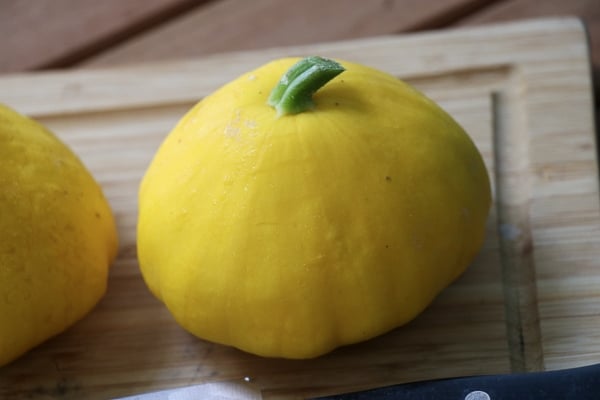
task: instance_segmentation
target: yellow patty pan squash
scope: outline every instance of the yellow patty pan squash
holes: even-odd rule
[[[8,363],[47,339],[63,331],[89,312],[105,292],[109,265],[116,255],[117,243],[116,230],[112,213],[97,183],[72,151],[42,125],[0,104],[0,366]]]
[[[463,272],[481,246],[491,200],[489,179],[482,158],[467,134],[446,112],[413,88],[394,77],[366,66],[315,57],[277,60],[245,74],[202,100],[182,118],[160,147],[142,181],[139,195],[138,255],[142,274],[151,292],[164,303],[179,323],[195,336],[264,356],[290,358],[311,358],[343,345],[358,342],[383,333],[412,320],[450,283]]]

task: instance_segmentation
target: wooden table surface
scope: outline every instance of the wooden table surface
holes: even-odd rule
[[[169,59],[192,58],[214,53],[331,41],[389,34],[453,28],[549,16],[575,16],[581,18],[588,28],[596,94],[596,111],[600,97],[600,2],[596,0],[375,0],[368,1],[348,0],[256,0],[250,1],[232,0],[1,0],[0,8],[0,74],[50,69],[77,68],[94,68]]]
[[[597,119],[600,112],[600,2],[596,0],[374,0],[369,1],[349,0],[255,0],[251,1],[231,0],[1,0],[0,7],[0,74],[38,70],[72,68],[96,68],[169,59],[192,58],[214,53],[323,42],[390,34],[454,28],[551,16],[575,16],[582,19],[588,29],[596,100],[595,107]]]
[[[587,24],[590,34],[593,62],[597,70],[600,65],[600,3],[596,0],[375,0],[369,1],[347,0],[255,0],[251,1],[229,0],[1,0],[0,5],[0,73],[55,68],[75,68],[109,66],[127,63],[202,56],[211,53],[310,43],[397,33],[449,28],[547,16],[578,16]]]

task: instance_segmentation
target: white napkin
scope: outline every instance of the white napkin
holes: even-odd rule
[[[192,386],[143,394],[126,397],[114,400],[262,400],[262,396],[259,390],[251,388],[248,384],[229,382],[211,382]]]

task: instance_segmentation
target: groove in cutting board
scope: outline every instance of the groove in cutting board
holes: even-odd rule
[[[531,184],[529,173],[530,165],[528,153],[528,133],[524,126],[523,106],[515,92],[518,79],[514,71],[503,91],[492,93],[492,106],[495,176],[497,224],[502,269],[506,316],[506,324],[511,370],[515,372],[537,371],[544,369],[542,342],[538,307],[535,266],[533,254],[534,248],[529,215],[530,211]]]

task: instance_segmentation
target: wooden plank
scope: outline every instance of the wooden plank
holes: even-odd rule
[[[0,58],[0,72],[7,72],[61,66],[94,52],[143,29],[148,26],[178,14],[199,3],[191,0],[107,0],[103,1],[87,0],[55,0],[49,1],[27,0],[2,0],[0,4]]]
[[[498,22],[503,22],[520,19],[555,16],[576,16],[583,21],[587,29],[591,56],[594,90],[596,94],[595,99],[596,116],[598,120],[597,135],[600,140],[600,102],[600,2],[596,0],[574,0],[570,1],[552,0],[539,1],[535,0],[509,0],[490,5],[455,22],[452,26],[474,26]]]
[[[433,27],[473,9],[492,3],[494,0],[449,0],[443,1],[397,0],[350,1],[344,0],[306,0],[302,1],[288,0],[255,0],[251,2],[242,2],[238,0],[221,0],[206,5],[152,31],[123,43],[83,62],[84,66],[102,66],[167,59],[198,57],[213,53],[313,43],[378,35]]]
[[[469,26],[485,24],[496,22],[505,22],[511,20],[541,17],[560,16],[575,16],[581,19],[585,24],[589,33],[591,54],[592,61],[596,68],[600,70],[600,2],[597,0],[572,0],[568,1],[556,0],[509,0],[493,4],[454,23],[455,26]]]
[[[583,29],[578,21],[561,19],[406,36],[391,36],[345,42],[211,56],[201,59],[125,68],[34,74],[0,78],[0,90],[6,103],[43,121],[72,147],[99,180],[115,212],[121,241],[120,255],[111,272],[108,293],[95,310],[77,325],[2,369],[0,376],[0,398],[21,399],[35,398],[102,399],[208,381],[252,379],[270,399],[293,399],[392,383],[523,369],[558,369],[596,362],[600,357],[600,294],[600,214],[597,161],[592,125],[589,62]],[[156,148],[179,117],[197,100],[231,78],[266,61],[290,53],[301,55],[315,52],[368,64],[410,81],[443,106],[465,127],[483,154],[494,186],[494,205],[489,218],[485,246],[469,270],[411,324],[361,344],[349,346],[314,360],[296,361],[265,359],[193,338],[177,326],[164,307],[150,295],[141,278],[135,256],[136,196],[139,181]]]

